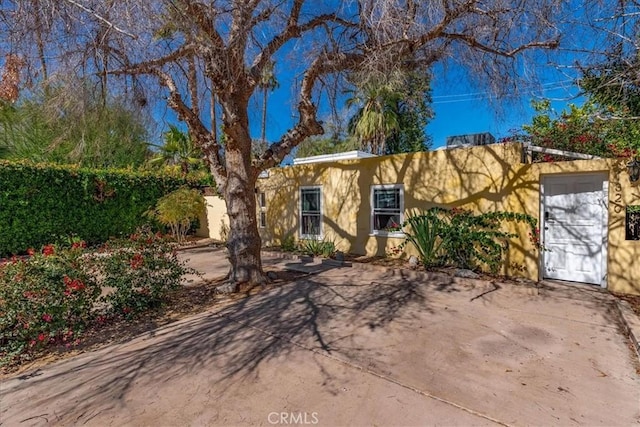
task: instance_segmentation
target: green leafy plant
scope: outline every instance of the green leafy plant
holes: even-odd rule
[[[328,257],[332,256],[335,252],[335,245],[332,241],[323,239],[315,238],[301,240],[299,244],[300,250],[304,253],[311,256],[319,256]]]
[[[65,344],[69,347],[94,317],[94,303],[100,294],[100,288],[84,257],[84,242],[74,244],[71,249],[60,249],[52,245],[45,245],[41,252],[29,251],[31,256],[22,258],[14,257],[0,266],[0,363],[21,354],[53,344]]]
[[[294,236],[290,234],[287,234],[281,241],[281,249],[286,252],[294,252],[297,248],[296,242]]]
[[[401,226],[405,235],[405,242],[399,246],[400,251],[409,243],[418,251],[420,262],[427,268],[437,266],[443,262],[441,248],[444,241],[442,237],[446,235],[446,223],[439,216],[439,210],[432,209],[423,214],[410,216]]]
[[[204,198],[198,190],[191,189],[183,187],[164,196],[158,200],[155,210],[149,212],[149,216],[155,219],[162,224],[170,229],[173,237],[181,244],[185,239],[194,222],[198,220],[205,208],[205,203]]]
[[[502,264],[508,240],[518,235],[502,230],[503,222],[526,223],[530,228],[529,239],[539,248],[538,231],[535,218],[525,214],[506,212],[492,212],[477,215],[470,211],[458,208],[448,209],[437,207],[428,210],[424,213],[410,216],[400,227],[405,235],[405,241],[397,248],[401,250],[409,243],[418,251],[421,263],[427,268],[443,265],[451,265],[468,269],[479,269],[485,267],[490,271],[496,273]]]
[[[534,101],[532,106],[536,112],[531,124],[523,125],[524,137],[536,145],[544,147],[605,157],[616,157],[629,158],[640,153],[640,126],[629,111],[613,106],[600,105],[592,100],[588,100],[581,106],[570,104],[568,108],[557,114],[552,110],[550,100]],[[544,153],[534,157],[534,161],[549,161],[562,160],[563,158]]]
[[[87,250],[85,242],[76,240],[67,247],[47,245],[38,252],[29,249],[29,256],[15,257],[0,263],[0,365],[27,359],[48,346],[57,345],[72,346],[80,340],[85,329],[106,319],[121,317],[132,317],[142,311],[160,306],[166,299],[171,291],[178,287],[182,276],[187,273],[196,273],[179,260],[175,251],[175,243],[145,228],[126,239],[112,239],[96,250]]]
[[[98,253],[92,255],[92,261],[95,266],[97,276],[101,278],[100,283],[104,288],[111,291],[101,297],[101,301],[109,312],[129,316],[141,311],[158,306],[165,299],[169,292],[177,288],[183,275],[191,271],[179,260],[173,243],[165,237],[154,233],[147,228],[131,235],[128,239],[113,239],[103,245]]]
[[[151,221],[142,214],[155,205],[160,197],[186,184],[194,186],[200,183],[151,173],[116,170],[102,170],[84,169],[71,166],[40,164],[36,165],[24,162],[9,162],[0,160],[0,229],[0,256],[25,253],[28,248],[52,243],[65,244],[70,235],[80,236],[91,246],[106,242],[110,237],[127,236]]]

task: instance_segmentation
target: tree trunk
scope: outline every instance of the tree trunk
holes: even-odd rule
[[[247,153],[243,153],[241,149],[231,149],[226,151],[226,160],[228,176],[224,193],[230,224],[230,228],[227,245],[231,266],[229,281],[233,283],[241,283],[264,284],[267,280],[263,272],[261,262],[261,241],[257,226],[255,188],[256,178],[251,167],[251,156]]]

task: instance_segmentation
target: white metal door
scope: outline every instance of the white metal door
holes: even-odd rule
[[[546,249],[543,253],[543,276],[547,278],[595,284],[605,285],[606,268],[607,214],[606,204],[608,189],[605,175],[584,175],[549,176],[544,179],[542,203],[543,217],[542,224],[544,228],[543,242]]]

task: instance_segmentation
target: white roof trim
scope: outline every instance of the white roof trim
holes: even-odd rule
[[[376,155],[369,153],[357,150],[352,151],[332,154],[328,154],[308,157],[302,158],[297,158],[293,160],[293,164],[296,165],[325,162],[332,162],[337,161],[364,158],[377,157]]]

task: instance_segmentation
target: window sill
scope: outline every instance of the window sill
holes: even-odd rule
[[[404,238],[406,237],[404,233],[402,232],[391,232],[377,231],[369,234],[370,238],[371,237],[400,238]]]

